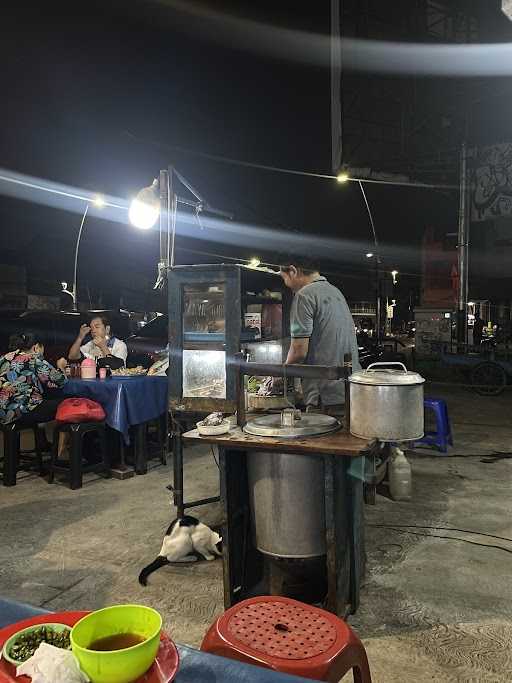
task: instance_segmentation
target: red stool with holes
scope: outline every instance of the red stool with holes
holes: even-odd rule
[[[242,601],[229,609],[210,627],[201,645],[202,651],[251,664],[315,680],[337,682],[352,669],[354,683],[371,683],[371,676],[365,650],[360,640],[346,623],[331,613],[289,598],[274,596],[261,596]]]

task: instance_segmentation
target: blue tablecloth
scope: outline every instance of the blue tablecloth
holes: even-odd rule
[[[180,658],[180,667],[174,683],[307,683],[306,679],[273,672],[269,670],[241,663],[237,661],[207,654],[193,648],[177,644]],[[0,598],[0,628],[4,627],[21,620],[48,612],[16,601],[7,600]]]
[[[122,433],[127,444],[129,443],[129,427],[157,418],[167,411],[167,403],[168,381],[167,377],[112,377],[104,380],[96,379],[87,380],[77,379],[69,379],[63,389],[64,395],[70,397],[83,397],[96,401],[102,405],[105,411],[107,424],[112,428]]]

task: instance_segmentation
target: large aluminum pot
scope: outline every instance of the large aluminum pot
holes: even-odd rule
[[[417,373],[408,371],[402,363],[373,363],[365,370],[350,375],[350,430],[353,435],[367,439],[377,438],[382,441],[411,441],[421,439],[424,434],[424,379]]]
[[[256,547],[265,554],[283,558],[310,558],[325,554],[324,466],[322,458],[312,455],[291,454],[274,452],[250,451],[247,455],[248,476],[252,523]]]

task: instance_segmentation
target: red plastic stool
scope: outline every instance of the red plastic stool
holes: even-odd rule
[[[261,596],[243,601],[228,609],[209,629],[201,645],[202,651],[259,666],[315,680],[338,682],[348,671],[353,670],[354,683],[371,683],[371,676],[365,650],[360,640],[346,623],[331,613],[289,598],[273,596]]]

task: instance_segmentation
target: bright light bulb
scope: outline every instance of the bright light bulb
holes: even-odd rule
[[[61,284],[62,290],[66,290],[67,288],[67,282],[63,282],[65,281],[61,282]]]
[[[371,252],[367,252],[369,253],[366,253],[366,257],[369,258],[371,258],[375,255]]]
[[[349,180],[349,176],[348,172],[344,171],[341,171],[337,176],[337,182],[340,183],[345,183]]]
[[[104,207],[106,203],[103,197],[99,195],[97,195],[93,200],[92,202],[95,206],[99,208],[103,208]]]
[[[134,199],[130,205],[129,214],[130,222],[137,228],[145,230],[152,228],[155,224],[159,216],[159,211],[157,207],[143,202],[138,199]]]
[[[248,265],[250,268],[257,269],[261,264],[261,260],[255,257],[250,260]]]

